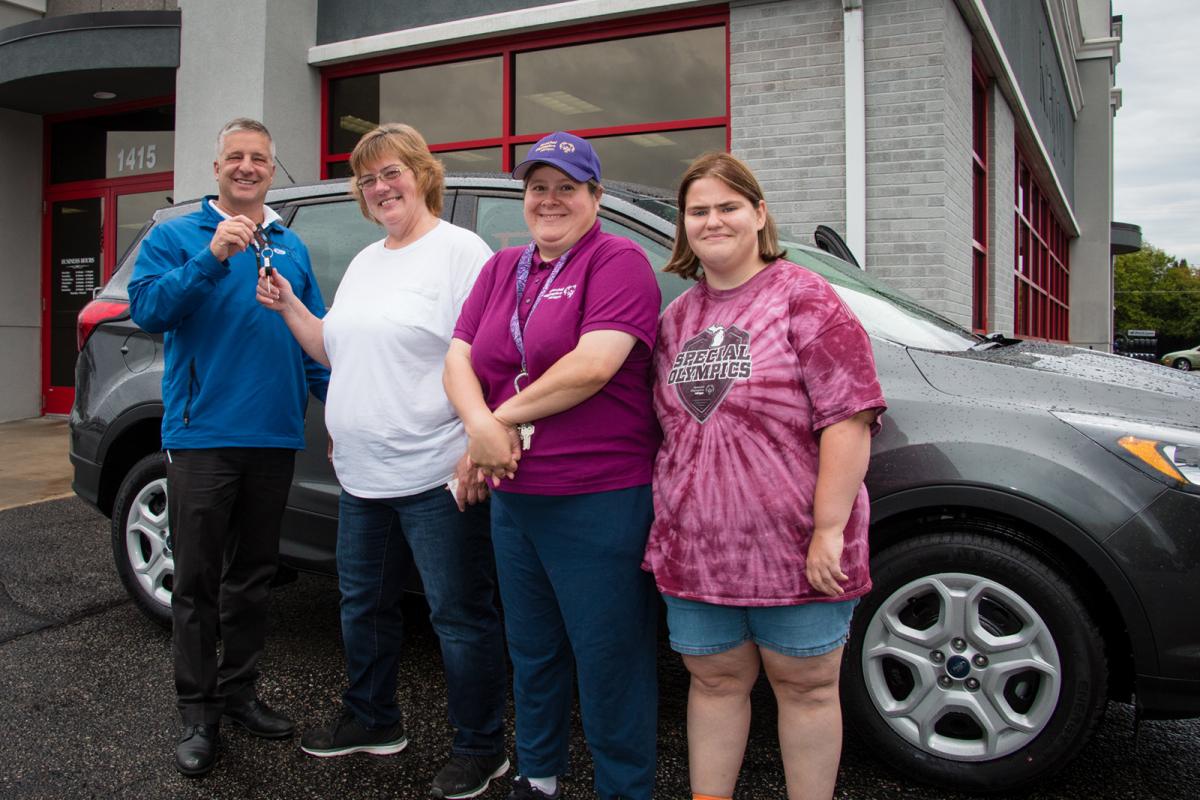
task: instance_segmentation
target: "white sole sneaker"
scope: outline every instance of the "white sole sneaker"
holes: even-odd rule
[[[444,800],[467,800],[482,794],[489,788],[491,781],[503,776],[510,768],[510,761],[506,758],[503,763],[496,768],[490,775],[486,777],[480,785],[472,789],[461,793],[447,794],[442,793],[435,788],[431,792],[432,798],[441,798]]]
[[[390,755],[404,751],[409,741],[405,738],[397,741],[370,745],[353,745],[340,748],[318,749],[311,749],[302,745],[300,749],[307,754],[317,757],[335,757],[348,755],[356,753],[364,753],[372,755]]]

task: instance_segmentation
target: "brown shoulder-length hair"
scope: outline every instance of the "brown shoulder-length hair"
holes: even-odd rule
[[[756,207],[764,200],[762,188],[748,166],[733,155],[723,152],[710,152],[697,157],[689,166],[682,177],[678,192],[678,213],[673,253],[663,272],[680,274],[684,278],[698,279],[701,266],[699,259],[692,250],[688,242],[685,228],[686,198],[691,185],[701,178],[710,177],[718,179],[749,201]],[[759,256],[768,263],[786,256],[786,250],[780,247],[776,225],[768,209],[763,227],[758,234],[758,244]]]
[[[350,187],[364,217],[378,223],[371,214],[365,199],[357,184],[357,179],[366,172],[366,165],[378,163],[389,158],[398,158],[402,164],[413,171],[419,192],[423,195],[428,210],[436,217],[440,216],[443,204],[444,184],[444,168],[441,161],[432,155],[423,136],[412,126],[401,123],[385,123],[363,135],[352,151],[349,161],[353,174]]]

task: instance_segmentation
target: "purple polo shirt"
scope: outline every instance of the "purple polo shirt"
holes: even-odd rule
[[[577,346],[580,336],[594,330],[619,330],[633,335],[638,341],[620,369],[598,393],[572,408],[536,421],[531,449],[523,454],[515,479],[502,481],[500,490],[528,494],[562,495],[615,490],[649,483],[660,434],[652,404],[651,367],[661,295],[650,264],[640,247],[627,239],[602,232],[599,222],[575,244],[570,258],[530,317],[529,311],[553,266],[535,259],[520,306],[529,375],[532,381]],[[470,344],[472,363],[489,407],[494,409],[515,393],[513,382],[522,362],[509,328],[516,299],[516,269],[523,247],[502,249],[486,263],[462,309],[453,336]]]

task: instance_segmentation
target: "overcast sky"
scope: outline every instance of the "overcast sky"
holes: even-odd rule
[[[1116,71],[1116,83],[1123,91],[1123,106],[1115,116],[1115,220],[1140,225],[1144,240],[1179,258],[1186,258],[1190,265],[1200,267],[1200,74],[1197,70],[1200,56],[1195,46],[1200,34],[1200,2],[1196,0],[1112,0],[1113,12],[1124,17],[1121,59]]]

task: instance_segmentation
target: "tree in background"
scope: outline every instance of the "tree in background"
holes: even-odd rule
[[[1162,345],[1168,345],[1168,349],[1178,349],[1170,343],[1186,341],[1187,347],[1200,341],[1200,271],[1146,242],[1140,251],[1115,257],[1114,274],[1114,330],[1121,334],[1130,329],[1151,329],[1157,331],[1162,353]]]

